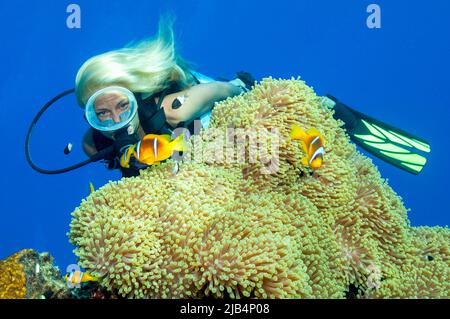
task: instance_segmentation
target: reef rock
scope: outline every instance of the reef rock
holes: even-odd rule
[[[26,299],[65,298],[70,298],[70,292],[58,269],[53,266],[53,257],[47,253],[39,253],[31,249],[25,249],[10,256],[0,262],[0,299]]]
[[[48,253],[40,253],[31,249],[24,249],[0,261],[0,299],[117,299],[117,296],[107,291],[96,282],[91,282],[75,284],[68,284],[57,267],[53,265],[53,257]]]

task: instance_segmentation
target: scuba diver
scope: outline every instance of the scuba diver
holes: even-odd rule
[[[250,90],[256,80],[247,72],[238,72],[236,79],[229,81],[217,81],[194,71],[189,64],[175,53],[172,26],[161,19],[157,37],[130,47],[112,51],[96,56],[86,61],[79,70],[76,79],[76,87],[60,94],[48,102],[35,117],[28,131],[25,148],[27,160],[31,167],[40,173],[49,174],[63,173],[100,160],[104,161],[109,169],[120,169],[123,177],[138,176],[140,169],[147,167],[145,160],[137,160],[136,157],[143,156],[142,145],[150,143],[152,162],[159,162],[157,151],[162,154],[169,149],[183,151],[181,138],[170,140],[176,129],[183,128],[191,134],[195,133],[195,123],[201,123],[201,127],[208,127],[210,116],[214,103]],[[29,143],[34,126],[45,111],[58,100],[72,93],[76,94],[78,103],[84,110],[84,117],[90,126],[83,138],[83,150],[89,156],[88,160],[66,168],[55,170],[42,169],[33,163],[29,150]],[[323,104],[333,110],[335,118],[342,120],[345,128],[352,141],[376,156],[410,173],[418,174],[427,162],[424,153],[430,152],[430,145],[423,140],[408,133],[363,114],[347,106],[331,95],[327,95],[323,100]],[[68,144],[63,153],[69,154],[72,146]]]
[[[171,22],[161,19],[157,37],[132,46],[112,51],[93,57],[85,62],[78,71],[75,89],[66,91],[55,97],[44,106],[34,119],[27,134],[26,145],[26,158],[33,169],[45,174],[57,174],[69,171],[98,160],[104,161],[109,169],[120,169],[123,177],[139,175],[139,170],[147,166],[133,158],[127,158],[127,162],[123,164],[123,156],[130,147],[140,142],[143,137],[152,134],[165,137],[171,136],[177,128],[185,128],[191,134],[195,134],[195,124],[199,122],[205,128],[209,122],[210,112],[214,103],[248,91],[254,83],[254,79],[247,72],[238,72],[238,77],[230,81],[216,81],[192,70],[188,63],[175,53],[174,39]],[[74,92],[79,105],[84,109],[84,117],[90,126],[83,138],[83,150],[90,157],[87,161],[59,170],[46,170],[35,165],[31,159],[29,145],[32,129],[42,115],[55,101]],[[66,155],[70,153],[72,146],[69,142],[64,151]]]

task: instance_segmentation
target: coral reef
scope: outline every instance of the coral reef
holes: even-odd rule
[[[24,270],[23,266],[19,261],[21,254],[20,252],[15,254],[4,260],[0,261],[0,299],[21,299],[25,298],[26,294],[26,282]]]
[[[100,278],[100,284],[112,292],[128,298],[243,298],[448,298],[450,290],[449,277],[449,229],[440,227],[411,227],[402,200],[389,186],[369,159],[359,153],[346,135],[341,122],[334,119],[331,111],[321,105],[319,97],[301,79],[279,80],[266,78],[248,93],[216,103],[210,127],[190,139],[191,151],[185,155],[177,173],[173,170],[174,160],[142,171],[140,176],[109,183],[90,195],[74,210],[69,236],[81,265]],[[293,123],[305,128],[315,127],[324,135],[326,152],[322,168],[313,172],[301,164],[302,148],[288,138]]]
[[[70,293],[65,282],[62,277],[58,269],[53,266],[53,257],[46,253],[40,254],[31,249],[24,249],[1,261],[0,262],[0,299],[21,299],[66,298],[70,298]]]

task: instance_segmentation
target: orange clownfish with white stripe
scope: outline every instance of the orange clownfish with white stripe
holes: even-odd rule
[[[65,275],[65,280],[68,282],[75,284],[83,283],[87,282],[98,281],[98,278],[95,277],[91,275],[87,272],[83,272],[78,270],[74,271],[73,271]]]
[[[124,153],[120,160],[120,165],[123,167],[129,167],[129,162],[132,154],[139,162],[149,165],[154,165],[158,164],[162,161],[171,157],[174,151],[187,151],[188,147],[183,134],[172,140],[170,135],[164,135],[146,134],[138,143],[131,146]]]
[[[291,139],[296,140],[300,140],[304,151],[306,153],[306,157],[302,158],[302,164],[311,168],[316,169],[320,168],[323,162],[325,153],[324,144],[324,139],[320,132],[316,128],[311,128],[304,132],[302,128],[297,125],[293,125],[290,135]]]

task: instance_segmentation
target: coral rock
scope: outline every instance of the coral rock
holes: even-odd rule
[[[65,282],[60,273],[53,265],[53,258],[47,253],[40,254],[31,249],[25,249],[1,261],[0,262],[0,299],[22,299],[26,298],[30,299],[53,298],[66,298],[70,297],[70,293]]]

